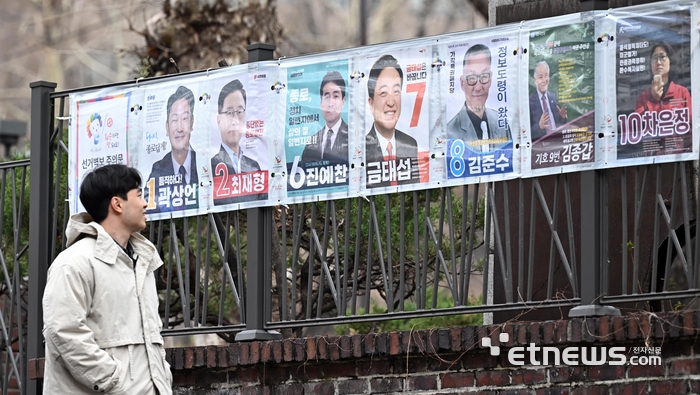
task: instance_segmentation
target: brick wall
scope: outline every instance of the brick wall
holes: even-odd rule
[[[687,311],[662,315],[638,314],[625,316],[536,322],[516,322],[497,326],[463,327],[425,331],[413,331],[333,337],[314,337],[276,341],[237,343],[224,347],[196,347],[168,349],[168,358],[174,368],[175,394],[291,394],[356,394],[379,393],[434,394],[480,393],[491,394],[673,394],[700,393],[700,311]],[[530,345],[562,348],[572,346],[626,347],[625,354],[630,357],[635,355],[633,347],[661,347],[661,366],[614,366],[607,364],[596,366],[538,366],[534,365],[514,366],[508,362],[507,353],[513,347]],[[500,347],[500,356],[492,356],[487,348],[482,347],[480,338],[490,336],[492,345]],[[509,341],[501,345],[498,338],[501,332],[509,333]]]

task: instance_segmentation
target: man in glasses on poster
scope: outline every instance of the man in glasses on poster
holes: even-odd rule
[[[486,107],[493,74],[491,67],[491,52],[489,48],[481,43],[472,46],[466,51],[463,62],[463,73],[460,77],[460,85],[465,95],[465,103],[461,110],[450,120],[447,126],[447,139],[460,139],[474,152],[486,152],[491,151],[505,144],[512,139],[509,127],[505,124],[499,125],[498,111]]]
[[[221,144],[219,152],[211,159],[211,168],[215,181],[213,205],[221,205],[267,199],[267,193],[259,193],[264,183],[263,175],[258,162],[246,156],[241,146],[241,139],[246,131],[246,111],[247,101],[246,92],[241,82],[237,78],[224,86],[219,94],[218,101],[217,125],[221,136]],[[246,173],[252,173],[245,177]]]

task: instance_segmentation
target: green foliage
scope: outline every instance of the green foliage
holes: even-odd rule
[[[150,63],[149,57],[146,57],[141,60],[141,64],[138,68],[138,73],[140,78],[148,78],[151,72],[151,67],[152,67]]]
[[[365,334],[373,332],[386,332],[412,330],[423,330],[437,328],[443,328],[455,326],[473,326],[483,324],[483,314],[465,314],[436,317],[429,317],[394,320],[382,321],[374,323],[357,323],[335,326],[336,335],[351,334]],[[453,299],[448,295],[440,293],[438,297],[437,309],[446,309],[454,307]],[[388,311],[374,303],[374,301],[371,310],[371,314],[384,314]],[[478,298],[470,297],[468,305],[482,305],[482,299],[480,295]],[[406,302],[405,307],[405,311],[409,312],[416,311],[416,305],[412,302]],[[427,296],[427,305],[432,305],[432,293],[429,292]]]
[[[0,204],[2,204],[2,216],[0,220],[0,227],[2,234],[0,241],[0,248],[2,252],[2,258],[7,268],[8,273],[12,278],[15,268],[15,263],[19,263],[19,275],[22,279],[28,275],[28,251],[23,248],[28,244],[29,234],[29,181],[30,174],[28,165],[9,167],[0,171]],[[24,153],[14,149],[9,158],[4,158],[1,162],[10,162],[28,159]],[[4,285],[6,280],[4,271],[0,271],[0,278]]]

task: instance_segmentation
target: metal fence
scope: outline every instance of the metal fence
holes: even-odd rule
[[[699,213],[694,162],[584,172],[469,186],[246,210],[151,222],[144,232],[155,243],[165,263],[157,274],[165,336],[217,333],[227,341],[272,338],[279,331],[285,336],[303,336],[312,328],[333,326],[342,331],[352,325],[372,331],[386,321],[400,324],[416,318],[471,316],[478,323],[482,314],[496,322],[528,316],[614,314],[619,309],[665,309],[691,307],[699,294],[697,258],[700,246],[695,240],[695,216]],[[53,92],[55,85],[38,81],[33,86],[30,230],[17,225],[28,219],[25,211],[5,208],[2,230],[13,224],[12,252],[3,244],[5,284],[13,303],[5,303],[1,323],[6,346],[14,335],[24,345],[21,327],[23,306],[18,296],[23,294],[21,264],[29,252],[29,287],[27,349],[29,359],[44,356],[41,332],[41,297],[49,264],[65,246],[63,234],[68,218],[66,170],[67,162],[67,92]],[[27,161],[3,168],[3,192],[11,189],[13,207],[25,207]],[[16,378],[24,392],[35,393],[37,384],[26,380],[23,345],[12,359],[5,355],[4,384]]]

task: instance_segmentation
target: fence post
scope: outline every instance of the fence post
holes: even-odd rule
[[[247,209],[248,236],[248,257],[245,310],[246,324],[246,330],[239,333],[235,336],[236,341],[270,340],[283,338],[280,333],[272,330],[268,331],[264,329],[266,321],[271,315],[269,299],[270,295],[269,269],[271,265],[271,259],[273,223],[272,207],[259,207]],[[257,43],[248,46],[249,62],[255,62],[272,60],[275,45],[262,43]]]
[[[580,12],[599,10],[605,10],[609,9],[609,4],[608,0],[580,0]]]
[[[51,224],[51,203],[52,189],[51,185],[53,156],[50,151],[51,128],[53,112],[53,105],[48,95],[56,90],[57,83],[38,81],[30,84],[31,92],[31,128],[30,191],[29,238],[32,248],[29,248],[29,287],[27,342],[27,361],[44,357],[44,348],[42,331],[43,323],[43,316],[41,303],[47,277],[47,271],[51,254],[50,250],[52,229]],[[37,380],[28,380],[25,384],[27,389],[26,394],[42,394],[42,384]]]
[[[607,315],[620,316],[620,310],[612,306],[603,306],[600,301],[602,285],[601,281],[602,265],[606,264],[603,258],[603,245],[607,242],[604,238],[603,226],[607,218],[602,218],[602,212],[601,208],[603,203],[601,185],[603,181],[603,170],[588,170],[580,173],[581,181],[580,189],[581,197],[581,205],[580,209],[581,223],[581,304],[570,310],[569,317],[593,316],[602,316]]]

